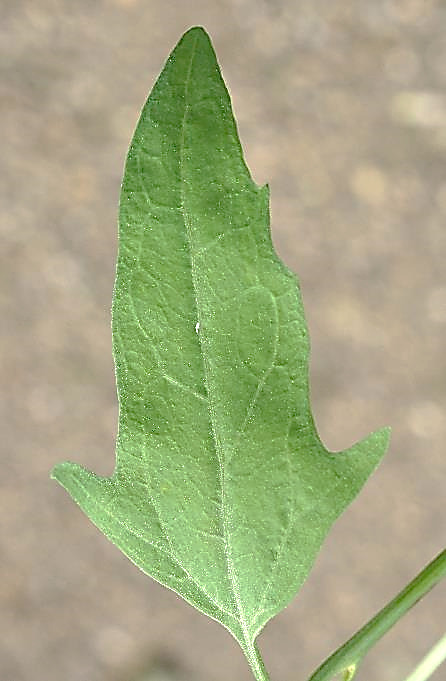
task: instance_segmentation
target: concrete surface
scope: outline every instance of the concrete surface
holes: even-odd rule
[[[47,474],[55,462],[71,458],[103,474],[112,472],[117,412],[111,351],[109,312],[115,265],[117,200],[125,152],[141,107],[172,46],[190,25],[203,24],[212,36],[234,103],[247,160],[257,181],[271,184],[273,237],[282,256],[300,276],[312,340],[312,399],[320,434],[330,449],[345,447],[374,428],[391,423],[394,435],[389,457],[333,531],[301,596],[266,628],[260,642],[273,681],[304,681],[312,669],[428,562],[445,545],[446,249],[446,4],[438,0],[237,0],[169,2],[154,0],[0,0],[1,185],[0,190],[1,419],[0,538],[0,681],[133,681],[157,674],[188,681],[248,681],[251,675],[231,638],[223,629],[138,572],[88,521]],[[370,654],[358,678],[367,681],[399,681],[445,630],[446,591],[442,585]],[[440,669],[432,679],[440,681],[446,673]]]

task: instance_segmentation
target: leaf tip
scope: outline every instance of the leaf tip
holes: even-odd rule
[[[385,427],[371,433],[344,452],[349,455],[346,461],[348,461],[347,466],[351,466],[362,481],[362,485],[372,472],[377,468],[387,451],[389,446],[391,430],[390,427]]]
[[[66,471],[67,467],[71,465],[70,462],[61,462],[63,463],[58,463],[51,469],[50,474],[50,478],[59,482],[64,476],[64,472]]]
[[[184,34],[181,40],[195,40],[201,38],[205,40],[210,43],[210,37],[206,30],[203,26],[197,25],[188,29]]]
[[[70,495],[78,504],[82,505],[81,500],[86,496],[95,494],[100,486],[103,479],[77,463],[66,461],[57,464],[53,467],[50,473],[50,478],[56,480]]]
[[[373,432],[366,440],[369,440],[371,447],[375,449],[380,459],[386,454],[390,444],[391,434],[391,426],[387,426]]]

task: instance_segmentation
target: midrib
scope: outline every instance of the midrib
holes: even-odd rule
[[[217,411],[214,404],[215,387],[212,380],[212,372],[208,358],[203,345],[204,339],[200,332],[198,338],[200,346],[208,399],[210,420],[219,466],[221,494],[221,520],[228,575],[237,610],[237,615],[243,635],[242,647],[250,648],[252,644],[247,623],[244,614],[239,590],[239,586],[232,558],[226,496],[226,477],[225,454],[224,446],[219,434]],[[185,184],[183,170],[185,163],[185,130],[190,107],[188,102],[189,88],[198,37],[196,37],[192,47],[190,61],[186,77],[184,93],[184,113],[181,124],[180,149],[180,203],[189,250],[192,281],[194,291],[196,308],[200,325],[202,320],[201,309],[201,293],[195,258],[196,251],[188,213],[185,204]]]

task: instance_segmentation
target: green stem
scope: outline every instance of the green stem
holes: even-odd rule
[[[258,649],[257,644],[248,642],[244,644],[243,643],[242,648],[256,681],[270,681],[270,678],[267,672],[262,658]]]
[[[350,667],[355,669],[370,648],[414,605],[446,575],[446,550],[444,550],[415,577],[404,589],[350,639],[329,657],[312,675],[308,681],[328,681],[337,674],[346,670]]]
[[[446,659],[446,633],[433,647],[413,671],[406,679],[406,681],[426,681]]]

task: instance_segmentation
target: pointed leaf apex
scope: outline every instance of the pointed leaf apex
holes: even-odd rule
[[[50,477],[58,482],[61,486],[65,488],[75,502],[88,514],[90,508],[100,496],[104,484],[107,484],[108,480],[100,477],[82,466],[72,462],[62,462],[53,467]]]

